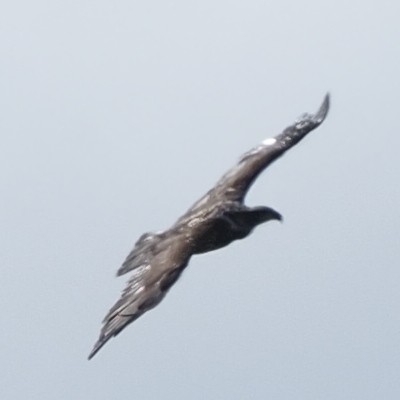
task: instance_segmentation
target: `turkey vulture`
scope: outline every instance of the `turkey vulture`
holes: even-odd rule
[[[262,206],[250,207],[244,205],[245,195],[256,178],[266,167],[305,137],[309,132],[316,128],[324,121],[329,109],[329,95],[326,96],[316,115],[305,114],[274,138],[269,138],[242,156],[237,165],[232,168],[218,181],[216,185],[189,209],[170,229],[156,233],[145,233],[138,240],[133,249],[117,272],[118,276],[130,272],[131,276],[120,298],[105,316],[99,338],[89,356],[89,360],[99,351],[106,342],[143,314],[160,303],[172,285],[176,282],[187,265],[192,255],[208,252],[226,246],[235,240],[242,239],[249,235],[256,226],[270,220],[281,220],[282,216],[271,208]]]

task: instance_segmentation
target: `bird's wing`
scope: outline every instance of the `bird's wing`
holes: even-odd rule
[[[147,263],[136,267],[133,271],[125,289],[120,298],[110,310],[103,321],[103,326],[98,340],[95,344],[88,358],[91,359],[104,345],[111,337],[115,336],[128,325],[134,321],[147,311],[156,306],[163,298],[170,287],[176,282],[189,260],[190,256],[185,241],[179,237],[165,239],[167,242],[165,246],[153,256],[148,258]]]
[[[204,199],[220,199],[226,201],[243,201],[244,197],[251,185],[260,173],[268,166],[279,157],[305,137],[308,133],[316,128],[323,122],[327,115],[329,108],[329,96],[327,93],[318,111],[314,114],[305,114],[298,119],[295,123],[288,127],[280,134],[272,138],[266,139],[258,146],[243,155],[238,164],[231,169],[220,179],[212,190],[206,195]]]

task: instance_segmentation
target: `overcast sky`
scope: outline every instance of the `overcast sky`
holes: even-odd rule
[[[0,186],[0,263],[2,321],[0,329],[0,397],[7,400],[210,399],[325,399],[400,399],[400,238],[400,176],[399,145],[400,40],[399,8],[394,1],[209,1],[87,1],[20,1],[4,2],[0,7]],[[264,139],[278,133],[305,111],[315,112],[327,91],[332,95],[332,109],[324,124],[262,174],[247,197],[248,204],[273,206],[285,216],[284,224],[273,222],[258,227],[251,237],[221,250],[196,257],[162,303],[109,342],[90,363],[86,358],[98,335],[102,319],[125,285],[125,277],[115,278],[116,271],[138,237],[145,231],[166,229],[222,175],[246,151]]]

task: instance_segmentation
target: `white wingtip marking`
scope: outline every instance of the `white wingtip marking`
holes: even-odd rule
[[[274,138],[269,138],[265,139],[262,143],[264,145],[272,145],[276,143],[276,139]]]

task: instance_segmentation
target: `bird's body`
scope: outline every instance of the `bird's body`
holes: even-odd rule
[[[274,138],[267,139],[258,146],[242,156],[238,164],[226,173],[209,192],[198,201],[168,230],[156,233],[146,233],[141,236],[117,273],[118,276],[131,271],[131,276],[120,298],[105,317],[99,339],[90,354],[89,359],[93,357],[107,341],[144,313],[159,304],[169,289],[177,280],[187,265],[192,255],[203,253],[218,249],[249,235],[256,226],[269,220],[281,220],[281,215],[271,208],[262,206],[250,208],[243,204],[244,198],[250,186],[261,172],[271,163],[323,122],[329,109],[329,98],[327,95],[318,112],[314,115],[305,115]]]

